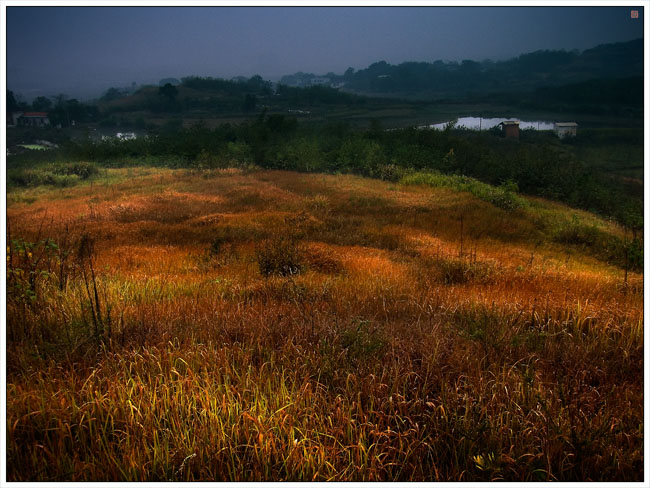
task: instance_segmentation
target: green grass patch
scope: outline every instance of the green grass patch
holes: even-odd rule
[[[99,173],[99,167],[93,163],[83,162],[74,162],[70,163],[51,163],[47,165],[31,168],[16,168],[8,169],[7,174],[7,187],[34,187],[44,185],[49,185],[59,187],[66,187],[73,186],[83,180],[87,180]]]
[[[553,241],[561,244],[570,245],[592,253],[596,256],[608,262],[637,271],[643,271],[643,245],[640,239],[632,236],[622,237],[614,235],[595,223],[586,222],[574,214],[570,220],[555,220],[550,228],[550,234]]]
[[[488,202],[496,206],[505,210],[511,210],[527,206],[527,201],[517,194],[517,185],[512,182],[506,182],[498,186],[494,186],[480,181],[474,178],[461,175],[448,175],[433,171],[423,171],[410,173],[401,178],[400,183],[410,185],[426,185],[434,187],[440,187],[451,188],[457,191],[468,192],[480,199]]]
[[[23,145],[19,145],[19,147],[22,147],[26,149],[33,150],[48,150],[52,148],[43,145],[35,144],[25,144]]]

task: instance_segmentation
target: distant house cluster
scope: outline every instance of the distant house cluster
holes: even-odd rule
[[[561,139],[568,137],[575,137],[577,134],[577,130],[578,124],[575,122],[557,122],[553,124],[555,134]],[[502,129],[502,133],[505,138],[519,139],[519,126],[520,122],[516,120],[507,120],[500,123],[499,125]]]
[[[297,74],[284,76],[280,81],[281,84],[292,87],[297,87],[302,88],[314,86],[323,86],[339,88],[345,85],[345,83],[332,81],[334,80],[328,76],[314,76],[313,74],[301,73],[295,73]]]
[[[119,132],[117,133],[116,134],[116,138],[120,140],[133,140],[137,137],[135,133],[133,132],[127,132],[121,133],[123,132]]]
[[[305,87],[321,85],[324,86],[329,86],[331,83],[330,78],[326,77],[313,77],[309,78],[305,77],[296,77],[288,83],[287,82],[288,86],[299,87]]]
[[[137,137],[136,133],[132,132],[117,132],[114,137],[112,136],[102,135],[101,138],[102,141],[109,141],[117,139],[117,140],[122,141],[135,140]]]
[[[20,126],[43,127],[51,125],[47,112],[41,112],[17,111],[15,112],[11,112],[7,114],[7,126]]]
[[[309,84],[313,86],[316,85],[329,85],[330,83],[330,78],[326,77],[315,77],[310,80],[309,79]]]

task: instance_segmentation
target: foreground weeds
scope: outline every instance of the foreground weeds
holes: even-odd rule
[[[46,205],[14,203],[9,209],[7,331],[7,479],[14,481],[588,481],[639,481],[643,479],[643,322],[642,275],[611,266],[572,249],[569,254],[552,235],[543,243],[522,216],[499,221],[503,208],[446,191],[408,187],[402,189],[362,178],[265,172],[225,172],[209,180],[201,175],[148,175],[113,186],[77,187],[63,198],[50,194]],[[492,223],[487,232],[479,216]]]

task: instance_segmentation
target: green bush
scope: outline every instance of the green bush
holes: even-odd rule
[[[395,164],[384,164],[378,166],[373,173],[373,176],[377,177],[382,180],[386,181],[395,182],[399,181],[407,174],[408,170],[402,167]]]
[[[204,149],[200,153],[196,159],[195,164],[198,168],[203,169],[211,169],[224,167],[222,159]]]
[[[592,247],[599,243],[604,236],[602,231],[598,229],[595,225],[583,223],[577,215],[573,215],[572,220],[568,222],[558,225],[553,233],[553,240],[560,243],[580,246],[585,247]]]
[[[72,174],[57,174],[47,172],[49,173],[44,173],[43,180],[43,184],[48,185],[59,187],[68,187],[76,185],[80,179],[78,175]]]
[[[496,275],[498,270],[491,263],[479,262],[462,259],[441,259],[436,264],[441,274],[442,280],[446,285],[463,284],[473,282],[488,283],[492,281]]]
[[[553,242],[579,247],[602,259],[621,267],[626,266],[633,270],[643,271],[643,240],[636,238],[627,240],[612,234],[593,224],[586,223],[575,214],[570,221],[555,222],[549,229]]]
[[[21,168],[11,169],[7,171],[7,176],[8,186],[19,187],[34,187],[42,185],[48,185],[60,187],[67,187],[75,185],[81,180],[85,180],[99,173],[99,169],[95,164],[84,162],[75,162],[73,163],[58,163],[31,169]]]
[[[7,170],[7,182],[9,187],[31,187],[41,185],[43,181],[41,173],[33,170],[18,169]]]
[[[94,164],[86,162],[75,162],[73,163],[58,165],[53,168],[53,173],[61,175],[75,175],[84,180],[89,178],[99,173],[99,168]]]

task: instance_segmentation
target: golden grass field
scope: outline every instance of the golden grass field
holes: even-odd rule
[[[531,199],[530,207],[507,212],[463,192],[389,183],[347,175],[324,175],[269,171],[216,170],[203,172],[144,168],[110,170],[93,183],[62,190],[42,187],[8,193],[9,222],[7,328],[7,478],[13,481],[325,481],[463,481],[486,480],[533,481],[643,481],[643,276],[610,266],[575,246],[561,245],[545,237],[540,222],[569,221],[574,214],[609,233],[623,235],[615,225],[558,204]],[[57,246],[41,243],[49,237]]]

